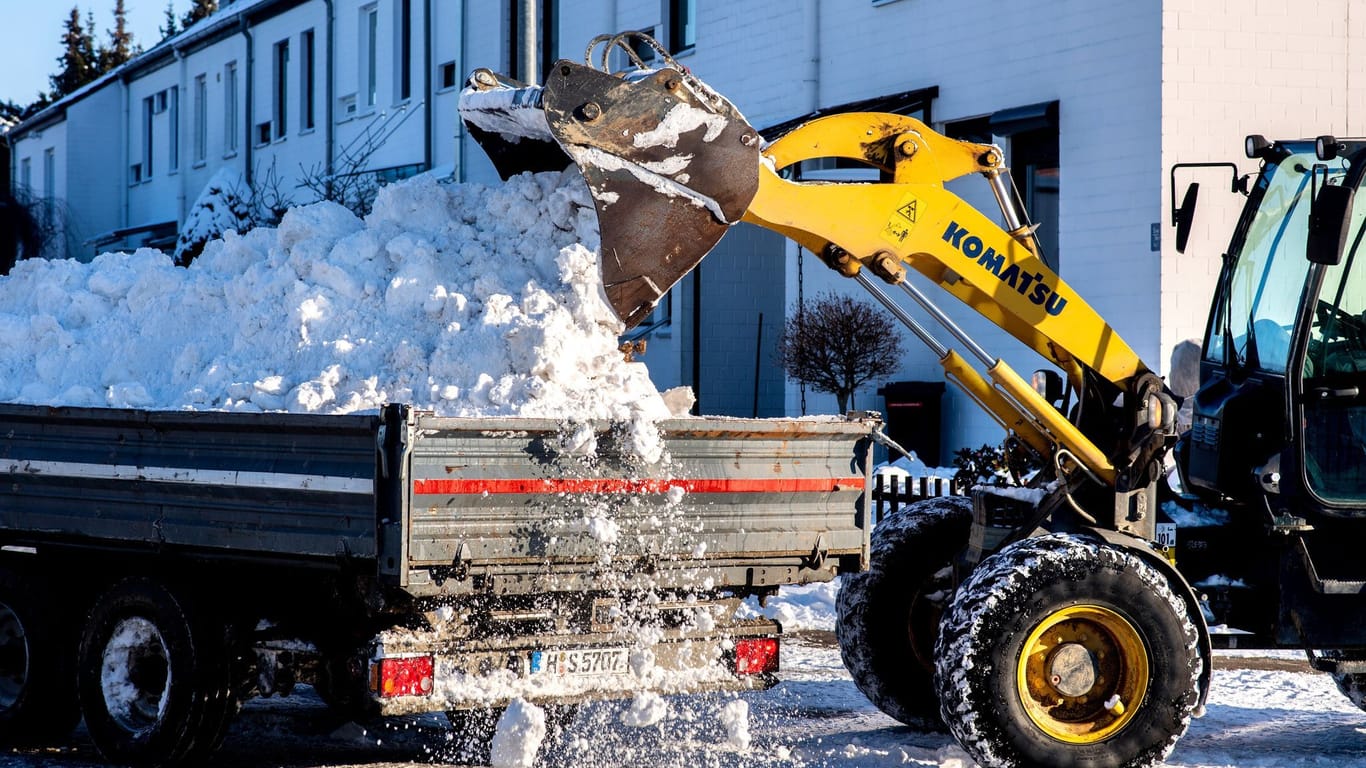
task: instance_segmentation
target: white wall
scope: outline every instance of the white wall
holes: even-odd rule
[[[15,185],[23,185],[24,163],[28,164],[28,194],[33,201],[48,201],[39,210],[48,211],[55,217],[50,224],[61,229],[45,246],[44,256],[59,258],[67,255],[69,230],[63,210],[67,196],[67,175],[69,160],[66,150],[70,128],[66,120],[62,119],[45,126],[42,130],[29,133],[13,144]],[[50,156],[52,165],[50,175],[46,164]]]
[[[172,162],[171,132],[177,125],[171,121],[177,110],[182,121],[185,113],[183,100],[176,109],[172,107],[172,93],[180,89],[180,66],[172,59],[167,59],[163,66],[128,82],[128,130],[126,136],[128,165],[138,164],[141,169],[141,181],[133,182],[129,169],[124,169],[125,180],[128,184],[127,219],[133,226],[181,220],[181,174],[189,166],[182,140],[176,163]],[[150,173],[148,169],[148,153],[144,138],[148,116],[145,99],[150,98],[159,103],[162,93],[166,93],[164,110],[150,115],[152,137]]]
[[[1256,172],[1257,164],[1243,155],[1243,137],[1260,133],[1270,139],[1310,137],[1325,134],[1356,137],[1366,133],[1366,14],[1354,0],[1309,0],[1294,4],[1232,0],[1167,0],[1163,14],[1162,170],[1180,162],[1224,161],[1237,163],[1243,173]],[[1165,362],[1176,342],[1203,334],[1222,254],[1226,250],[1243,197],[1229,193],[1228,170],[1178,173],[1178,200],[1191,180],[1201,184],[1196,224],[1185,254],[1176,254],[1171,220],[1168,176],[1163,173],[1162,348]]]
[[[233,168],[240,174],[245,174],[248,136],[246,103],[248,62],[246,37],[240,33],[191,52],[184,56],[181,65],[181,136],[183,185],[178,212],[179,221],[183,219],[211,177],[224,165]],[[205,92],[203,161],[195,158],[195,132],[197,128],[195,82],[200,75],[204,78]],[[235,94],[231,94],[228,82],[228,66],[231,62],[236,68]],[[235,96],[235,106],[230,109],[227,102],[230,95]],[[230,117],[235,117],[230,127],[227,122]],[[229,143],[229,131],[233,140]]]
[[[319,0],[313,0],[288,11],[263,20],[252,28],[253,52],[251,113],[252,179],[260,184],[272,171],[297,204],[312,202],[317,196],[296,186],[304,174],[325,172],[326,167],[327,29],[326,6]],[[312,29],[315,48],[314,91],[313,103],[314,123],[312,128],[304,126],[304,69],[303,34]],[[276,121],[276,46],[283,43],[288,45],[289,62],[284,69],[285,105],[282,136]],[[262,144],[257,125],[271,122],[271,139]]]
[[[119,227],[122,221],[122,204],[127,188],[127,172],[123,153],[125,124],[123,120],[124,90],[114,81],[110,81],[68,108],[67,133],[64,150],[58,152],[59,162],[65,163],[65,189],[60,195],[66,200],[69,217],[68,256],[86,261],[96,255],[96,249],[87,242]]]

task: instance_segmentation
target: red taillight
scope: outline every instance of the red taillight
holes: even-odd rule
[[[417,657],[395,657],[379,659],[372,667],[372,687],[379,696],[384,698],[401,696],[428,695],[432,693],[434,683],[433,678],[434,661],[430,655]]]
[[[735,646],[735,671],[738,676],[776,673],[779,669],[779,642],[777,638],[750,638],[738,640]]]

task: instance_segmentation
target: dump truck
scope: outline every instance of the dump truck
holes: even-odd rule
[[[369,415],[167,411],[2,404],[0,416],[0,736],[6,744],[62,743],[82,717],[96,748],[110,762],[143,765],[196,765],[217,747],[245,699],[286,694],[307,683],[338,713],[355,718],[433,712],[495,712],[515,698],[560,709],[594,698],[761,689],[776,683],[781,628],[769,618],[741,618],[740,601],[795,583],[826,580],[867,566],[870,445],[880,421],[873,415],[823,420],[685,418],[659,422],[668,459],[649,463],[624,444],[622,425],[594,422],[597,451],[570,450],[562,422],[528,417],[441,417],[397,403]]]
[[[1161,762],[1202,708],[1211,684],[1212,625],[1237,620],[1239,647],[1301,648],[1359,705],[1366,701],[1366,570],[1359,555],[1365,502],[1366,433],[1362,417],[1366,364],[1366,280],[1354,266],[1366,226],[1355,192],[1366,175],[1366,142],[1332,137],[1277,142],[1250,135],[1244,149],[1260,170],[1229,185],[1247,199],[1223,263],[1204,344],[1190,430],[1178,429],[1180,399],[1104,318],[1048,266],[999,146],[951,139],[908,115],[848,112],[820,117],[766,141],[731,103],[645,35],[630,32],[594,38],[583,62],[559,60],[536,87],[477,70],[462,101],[462,113],[502,174],[578,166],[594,198],[601,226],[604,286],[618,317],[633,325],[739,221],[783,234],[865,289],[935,353],[948,379],[1003,427],[1005,462],[1018,487],[975,489],[970,497],[912,503],[880,522],[872,535],[870,570],[843,580],[837,606],[840,650],[855,684],[883,711],[910,726],[946,728],[982,766],[1149,766]],[[939,305],[947,298],[967,305],[1037,353],[1047,365],[1027,381],[973,338]],[[801,164],[815,159],[851,163],[877,171],[878,181],[804,180]],[[981,212],[945,187],[960,176],[984,180],[999,210]],[[1184,247],[1197,197],[1172,208],[1179,246]],[[1221,514],[1181,514],[1167,502],[1217,505]],[[883,286],[903,294],[939,331],[910,314]],[[649,67],[633,52],[649,45],[659,54]],[[1185,480],[1173,497],[1169,465]]]

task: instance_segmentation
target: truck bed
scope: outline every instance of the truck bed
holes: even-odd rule
[[[373,574],[415,596],[534,593],[647,583],[652,588],[760,587],[830,578],[839,568],[859,568],[866,558],[869,435],[875,422],[825,420],[678,419],[662,423],[669,460],[647,465],[621,448],[612,424],[597,424],[598,451],[583,457],[561,449],[564,424],[537,418],[439,418],[396,405],[377,415],[345,416],[180,412],[0,405],[0,470],[7,480],[0,498],[0,546],[23,548],[55,543],[267,560],[330,567],[340,562],[373,561]]]

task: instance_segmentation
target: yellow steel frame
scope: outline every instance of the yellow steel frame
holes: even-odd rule
[[[1002,158],[997,147],[949,139],[911,117],[878,113],[845,113],[810,121],[773,142],[762,152],[759,188],[743,219],[783,234],[814,253],[826,255],[828,264],[849,277],[866,268],[891,284],[901,282],[907,265],[1061,368],[1078,388],[1082,384],[1080,362],[1122,388],[1149,369],[1112,327],[1033,252],[1029,229],[1009,232],[944,187],[945,182],[976,172],[990,178],[1001,173]],[[994,386],[953,353],[941,361],[948,375],[1003,425],[1040,453],[1054,455],[1053,446],[1064,447],[1097,476],[1112,483],[1116,471],[1106,455],[1000,361],[987,372]],[[882,169],[892,180],[876,182],[804,182],[784,179],[780,172],[802,161],[817,158],[851,158]]]

